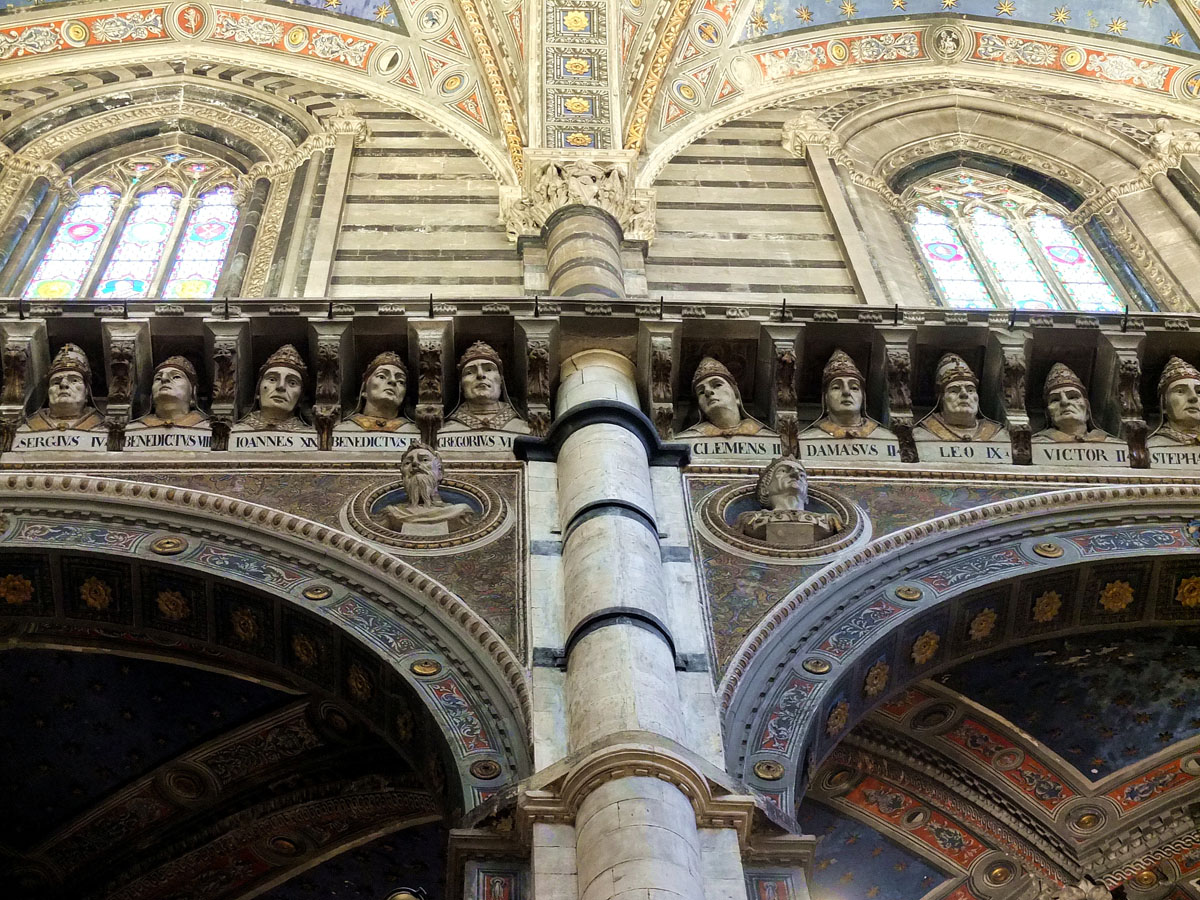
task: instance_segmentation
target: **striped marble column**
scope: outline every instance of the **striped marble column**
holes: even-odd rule
[[[621,249],[622,235],[620,225],[607,213],[595,207],[572,205],[557,209],[547,220],[544,231],[547,251],[547,268],[550,293],[555,296],[586,296],[617,298],[625,296]]]

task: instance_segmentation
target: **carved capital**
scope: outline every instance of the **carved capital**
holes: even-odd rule
[[[805,110],[785,122],[782,127],[781,142],[784,149],[795,156],[802,159],[806,157],[809,145],[819,145],[832,155],[841,148],[831,128],[821,121],[817,112],[809,110]]]

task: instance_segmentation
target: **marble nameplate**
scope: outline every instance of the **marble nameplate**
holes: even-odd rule
[[[1151,468],[1169,469],[1192,468],[1200,467],[1200,446],[1190,445],[1167,445],[1152,447],[1148,449]]]
[[[1099,443],[1079,443],[1053,442],[1053,443],[1032,443],[1032,461],[1033,465],[1101,467],[1129,467],[1128,449],[1125,445],[1113,442]]]
[[[946,463],[947,462],[985,464],[1012,464],[1011,447],[1009,442],[918,441],[917,445],[920,462]]]
[[[671,443],[684,443],[690,445],[694,457],[746,457],[766,459],[774,459],[782,454],[782,446],[779,436],[770,434],[744,436],[738,435],[726,437],[715,436],[672,440]]]
[[[375,431],[338,431],[333,432],[332,449],[348,451],[360,450],[375,451],[391,451],[402,453],[420,436],[416,432],[406,433]]]
[[[299,432],[250,431],[245,432],[234,432],[230,435],[229,446],[230,451],[315,451],[319,449],[317,435],[313,433]]]
[[[877,462],[884,461],[900,462],[900,452],[898,443],[890,440],[873,440],[869,438],[836,438],[808,439],[800,438],[799,445],[801,458],[806,461],[815,463],[840,460]]]
[[[211,446],[211,431],[206,428],[173,428],[157,427],[132,430],[126,430],[124,452],[140,452],[160,450],[209,450]]]
[[[102,452],[107,451],[107,430],[46,430],[44,431],[18,431],[14,437],[12,450],[16,452],[45,451]]]
[[[444,452],[464,451],[485,452],[511,452],[518,433],[501,431],[441,431],[438,436],[438,450]]]

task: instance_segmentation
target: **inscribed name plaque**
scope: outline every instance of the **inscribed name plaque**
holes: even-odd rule
[[[229,447],[231,451],[313,451],[319,450],[318,439],[316,433],[300,432],[275,432],[267,431],[239,432],[235,431],[230,436]]]
[[[211,432],[207,429],[155,427],[135,430],[131,429],[125,433],[124,452],[142,452],[160,450],[209,450],[211,446]]]
[[[374,431],[339,431],[335,429],[333,433],[332,449],[336,451],[392,451],[402,454],[419,436],[418,432],[405,433]]]
[[[920,462],[948,463],[1012,464],[1011,445],[1007,442],[918,441],[917,445]]]
[[[100,430],[44,430],[40,431],[18,431],[14,437],[12,448],[13,452],[46,451],[101,452],[107,451],[107,432]]]
[[[504,452],[511,453],[514,445],[514,439],[518,436],[518,432],[508,431],[443,431],[438,434],[438,450],[442,452]]]
[[[769,432],[761,435],[723,437],[717,436],[686,439],[674,439],[671,443],[684,443],[691,447],[693,457],[736,458],[753,458],[774,459],[782,454],[782,445],[779,437]]]
[[[1128,448],[1124,445],[1114,441],[1107,441],[1102,443],[1067,443],[1063,442],[1047,443],[1033,442],[1032,447],[1032,464],[1037,465],[1057,466],[1114,467],[1129,467]]]
[[[897,441],[846,438],[816,439],[808,439],[800,438],[799,445],[801,458],[807,462],[859,461],[876,462],[900,462],[900,451]]]
[[[1194,445],[1161,445],[1148,448],[1151,468],[1162,469],[1179,469],[1200,468],[1200,446]]]

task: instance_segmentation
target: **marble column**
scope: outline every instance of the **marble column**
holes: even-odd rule
[[[562,442],[557,457],[559,514],[563,537],[562,558],[566,667],[567,742],[569,753],[592,755],[610,748],[664,739],[686,744],[672,635],[647,444],[632,422],[641,420],[633,364],[611,351],[593,350],[577,354],[563,363],[557,403],[557,420],[571,415],[576,425]],[[578,900],[648,897],[704,900],[699,837],[692,802],[677,786],[657,777],[620,770],[586,791],[575,817]]]
[[[554,296],[623,297],[625,293],[621,248],[622,234],[620,226],[607,212],[591,206],[571,205],[556,210],[547,220],[544,231],[547,254],[547,273],[550,293]]]

